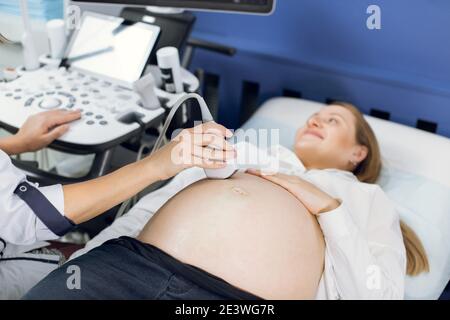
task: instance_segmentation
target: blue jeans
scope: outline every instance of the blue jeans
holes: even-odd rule
[[[255,296],[239,289],[219,278],[193,266],[182,263],[159,249],[153,246],[128,237],[122,237],[118,239],[111,240],[85,254],[69,262],[52,272],[25,295],[24,299],[34,300],[59,299],[65,300],[84,299],[155,299],[172,300],[181,299],[185,300],[194,299],[208,300],[225,299],[260,299]]]

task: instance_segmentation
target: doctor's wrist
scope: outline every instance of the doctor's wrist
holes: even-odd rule
[[[165,174],[165,169],[164,167],[156,157],[150,156],[142,160],[143,168],[143,173],[145,176],[147,181],[151,183],[165,180],[166,179]]]
[[[25,144],[20,137],[16,135],[9,136],[2,139],[0,139],[0,149],[9,155],[16,155],[21,153],[26,152],[26,146]]]

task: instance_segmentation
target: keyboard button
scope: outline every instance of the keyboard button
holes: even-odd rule
[[[27,107],[31,106],[34,100],[34,98],[30,98],[25,102],[24,106]]]
[[[60,107],[62,103],[61,100],[54,98],[45,98],[44,101],[43,99],[39,105],[40,108],[48,110],[53,109]]]
[[[95,122],[91,120],[90,120],[86,122],[86,124],[91,125],[95,124]]]
[[[20,96],[15,96],[14,98],[15,100],[19,100],[23,98]]]
[[[103,115],[96,115],[95,118],[98,119],[103,119],[104,118]]]
[[[90,103],[90,101],[82,101],[82,104],[85,105],[89,105]]]
[[[92,116],[93,114],[93,112],[86,112],[85,115],[88,116]]]
[[[104,120],[99,122],[101,126],[102,125],[107,125],[108,123],[108,122]]]

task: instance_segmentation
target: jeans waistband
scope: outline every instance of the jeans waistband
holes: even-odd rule
[[[202,288],[223,296],[225,299],[238,300],[261,300],[261,298],[248,292],[242,290],[230,284],[224,280],[205,271],[199,268],[182,262],[153,245],[145,243],[133,238],[127,237],[121,237],[118,239],[111,240],[107,242],[115,242],[124,246],[135,252],[167,269],[173,273],[181,276]]]

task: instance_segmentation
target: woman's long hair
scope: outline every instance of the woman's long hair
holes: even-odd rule
[[[354,105],[343,102],[334,102],[331,104],[340,106],[345,108],[351,112],[355,118],[356,136],[356,140],[358,144],[367,147],[368,151],[367,157],[357,165],[353,172],[360,182],[375,183],[379,177],[382,165],[380,149],[375,135],[372,129],[359,110]],[[407,256],[407,274],[413,276],[417,275],[423,272],[429,272],[429,262],[424,248],[420,240],[413,230],[407,225],[400,220],[400,225]]]

